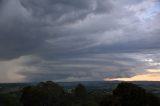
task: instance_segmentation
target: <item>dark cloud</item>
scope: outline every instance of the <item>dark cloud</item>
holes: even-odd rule
[[[90,14],[95,13],[95,14],[99,13],[103,13],[110,10],[111,8],[110,3],[105,1],[102,3],[96,0],[76,0],[49,0],[45,1],[41,0],[33,0],[35,1],[29,0],[23,0],[22,3],[25,8],[29,11],[30,11],[32,16],[39,19],[40,20],[45,21],[51,24],[61,24],[73,22],[77,21],[82,20]]]
[[[53,80],[101,80],[105,78],[118,77],[128,77],[139,74],[145,73],[148,68],[158,68],[154,66],[158,61],[156,59],[159,55],[158,51],[160,48],[159,44],[160,36],[159,38],[160,31],[159,33],[160,24],[159,26],[160,9],[157,5],[158,1],[133,0],[135,1],[123,0],[121,1],[117,0],[111,1],[113,0],[0,0],[0,64],[5,71],[0,72],[0,74],[5,74],[7,77],[0,80],[5,81],[12,81],[16,77],[15,81],[30,81]],[[151,58],[155,59],[155,64],[144,61],[147,58]],[[9,79],[8,75],[15,73],[14,77]],[[12,72],[10,67],[14,67]]]

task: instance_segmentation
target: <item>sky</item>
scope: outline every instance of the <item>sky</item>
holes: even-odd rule
[[[57,81],[80,81],[119,80],[132,81],[134,80],[160,81],[160,0],[0,0],[0,82],[33,82],[50,80]]]

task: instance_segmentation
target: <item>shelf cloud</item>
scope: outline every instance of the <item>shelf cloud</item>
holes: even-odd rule
[[[154,70],[158,70],[160,67],[159,63],[160,49],[160,0],[136,0],[132,1],[128,0],[84,0],[0,0],[0,75],[0,82],[24,82],[49,80],[60,81],[99,80],[103,80],[107,78],[128,78],[139,75],[146,74],[152,74]],[[153,74],[159,75],[159,71]],[[156,79],[160,80],[157,76]]]

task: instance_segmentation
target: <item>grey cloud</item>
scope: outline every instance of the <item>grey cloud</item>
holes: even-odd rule
[[[63,0],[59,1],[55,0],[40,1],[22,0],[24,1],[15,0],[17,1],[8,0],[7,2],[3,1],[1,1],[5,3],[1,3],[4,5],[0,11],[2,11],[0,24],[1,30],[0,29],[1,39],[0,38],[2,47],[1,51],[1,55],[0,57],[3,59],[8,58],[6,59],[14,58],[20,56],[34,53],[36,51],[40,52],[46,50],[46,46],[47,44],[46,40],[49,39],[58,39],[66,35],[64,33],[60,33],[57,35],[57,31],[61,32],[61,31],[63,27],[59,27],[58,30],[54,28],[57,27],[55,23],[59,22],[65,24],[65,22],[72,22],[78,21],[87,17],[87,15],[91,14],[95,12],[96,13],[100,12],[100,8],[98,7],[103,8],[102,4],[95,0],[91,0],[87,1],[86,0],[82,1],[76,0],[78,1],[67,1]],[[88,40],[82,36],[82,40],[86,41],[86,42],[83,43],[79,42],[79,45],[74,45],[76,46],[72,48],[77,48],[77,46],[87,45],[91,45],[92,41],[87,41]],[[71,44],[67,44],[63,45],[64,47],[60,46],[62,44],[57,42],[56,44],[47,45],[52,48],[66,48],[65,45],[70,45]],[[80,39],[75,37],[73,40]],[[106,10],[109,11],[110,7]],[[54,51],[58,51],[58,49],[54,50]],[[8,53],[12,52],[12,54]],[[56,46],[58,45],[61,47]],[[58,38],[55,37],[58,36]],[[55,42],[57,41],[52,41]]]
[[[71,1],[73,0],[49,0],[45,1],[41,0],[33,0],[35,1],[29,0],[24,0],[22,1],[21,1],[24,7],[29,11],[30,11],[33,16],[39,19],[48,22],[46,21],[52,22],[51,24],[57,23],[62,24],[82,20],[90,14],[95,13],[95,14],[99,13],[103,13],[112,9],[107,7],[111,7],[109,2],[105,3],[105,5],[102,3],[96,0],[77,0]],[[105,0],[104,2],[106,2]]]
[[[74,80],[81,80],[81,78],[83,78],[89,80],[98,80],[108,77],[106,78],[119,77],[123,77],[135,75],[143,72],[144,71],[144,67],[142,67],[140,66],[143,65],[144,64],[140,62],[133,58],[124,56],[120,54],[111,55],[105,54],[101,54],[103,55],[93,55],[83,56],[83,59],[80,55],[79,60],[77,57],[73,57],[60,59],[59,58],[56,60],[42,60],[40,63],[40,60],[35,63],[24,65],[25,66],[31,68],[23,68],[25,69],[18,74],[20,74],[27,77],[26,79],[29,81],[39,81],[52,79],[55,80],[66,80],[71,81],[72,78],[77,78]],[[143,69],[143,70],[140,70],[140,67]]]
[[[0,59],[11,59],[28,54],[33,53],[37,50],[39,50],[40,47],[43,48],[45,40],[48,37],[43,35],[46,35],[46,31],[43,29],[44,27],[37,23],[27,18],[31,18],[24,12],[26,12],[23,8],[19,3],[18,1],[13,1],[7,0],[9,1],[5,3],[5,5],[0,11],[2,11],[2,14],[0,14],[1,18],[0,23]],[[15,6],[17,7],[12,7]],[[17,11],[18,10],[20,11]],[[22,10],[24,11],[21,11]]]
[[[117,0],[45,0],[0,0],[0,59],[3,64],[7,63],[11,66],[15,65],[16,74],[24,76],[26,81],[57,80],[101,80],[107,77],[129,77],[138,74],[145,73],[148,68],[157,68],[153,66],[151,67],[146,63],[138,60],[147,58],[148,54],[154,54],[149,58],[156,58],[159,56],[158,51],[160,49],[159,44],[159,14],[160,12],[156,11],[155,15],[150,17],[148,20],[142,18],[146,16],[137,17],[137,11],[139,14],[139,10],[134,11],[130,8],[136,8],[136,6],[144,6],[146,2],[155,2],[153,1],[137,0],[133,1],[125,0],[121,1]],[[4,69],[7,70],[7,74],[13,71],[5,67]],[[150,10],[144,9],[143,15],[148,15],[144,13]],[[18,66],[22,70],[17,70]],[[23,61],[29,59],[27,62]],[[38,57],[38,59],[32,57]]]

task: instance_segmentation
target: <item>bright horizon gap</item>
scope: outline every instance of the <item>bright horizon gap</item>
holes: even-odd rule
[[[160,73],[150,73],[148,74],[136,75],[132,77],[126,78],[105,78],[104,81],[160,81]]]

